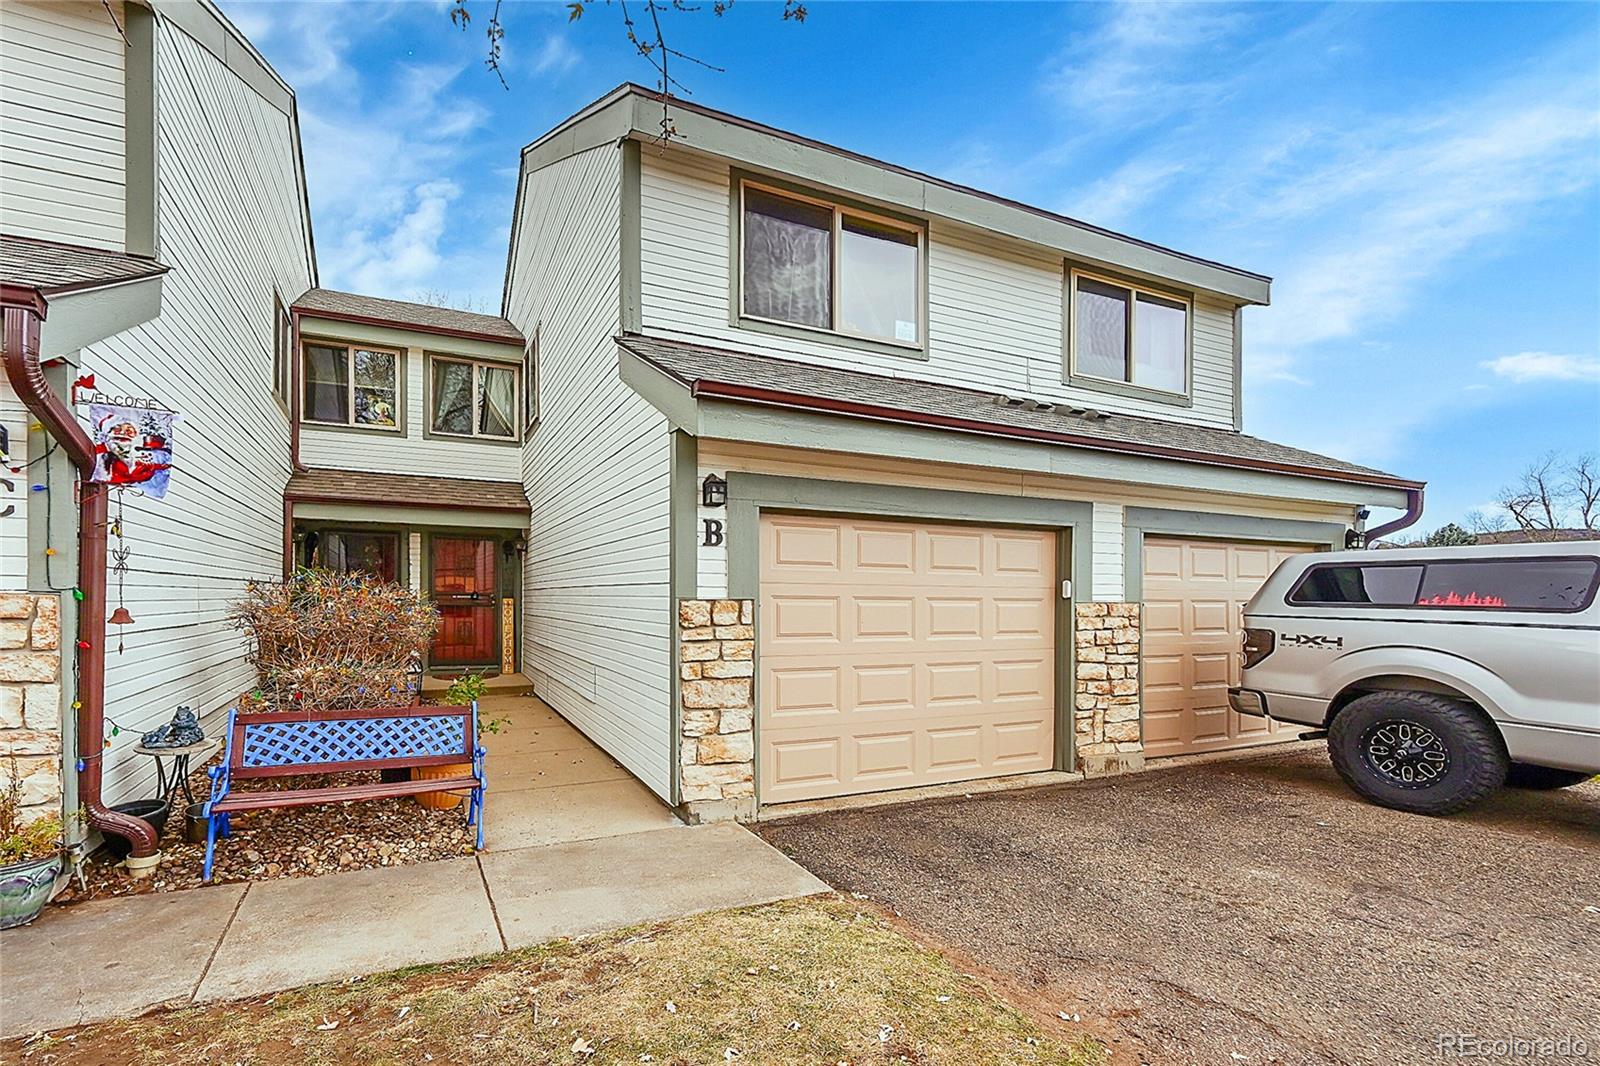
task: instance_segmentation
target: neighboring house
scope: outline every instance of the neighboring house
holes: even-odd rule
[[[0,8],[0,275],[3,284],[8,379],[0,384],[0,408],[10,450],[0,538],[5,648],[0,654],[0,744],[20,758],[30,807],[79,806],[74,760],[78,702],[90,730],[99,730],[99,660],[104,664],[105,749],[96,735],[83,737],[86,790],[102,772],[106,803],[146,796],[155,789],[153,763],[130,753],[133,741],[187,703],[203,713],[225,706],[254,682],[243,638],[227,624],[228,607],[251,579],[276,579],[282,570],[282,493],[290,477],[286,317],[274,313],[317,282],[292,91],[211,4],[188,0],[81,2],[6,0]],[[16,372],[33,359],[64,405],[75,376],[92,373],[101,394],[145,398],[181,412],[170,491],[163,501],[85,491],[85,513],[109,511],[111,540],[128,548],[126,572],[97,589],[135,619],[86,650],[75,648],[79,587],[89,610],[97,608],[93,576],[79,574],[72,443],[47,437],[18,399]],[[84,527],[94,537],[108,534],[103,516]]]
[[[654,92],[624,85],[524,148],[505,290],[505,315],[537,343],[541,417],[528,438],[527,487],[533,505],[526,570],[524,660],[538,692],[665,799],[704,816],[748,815],[756,805],[1057,768],[1100,772],[1140,764],[1145,756],[1216,750],[1279,739],[1270,728],[1229,711],[1225,691],[1236,668],[1240,606],[1285,554],[1344,545],[1372,505],[1420,511],[1421,483],[1243,435],[1240,384],[1242,309],[1268,302],[1270,280],[702,107],[671,101],[672,142],[661,144],[662,100]]]
[[[483,668],[514,674],[529,507],[523,492],[523,435],[531,416],[523,383],[525,348],[521,334],[503,318],[316,289],[299,296],[291,310],[302,356],[295,366],[296,470],[285,491],[286,519],[294,534],[293,563],[371,572],[427,592],[439,607],[443,622],[425,664],[433,672]]]

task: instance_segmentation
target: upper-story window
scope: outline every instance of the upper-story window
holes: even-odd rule
[[[924,228],[908,223],[743,181],[741,185],[740,313],[743,318],[798,326],[921,350],[922,334]]]
[[[388,430],[399,429],[398,377],[399,354],[393,351],[353,345],[341,345],[316,342],[305,344],[304,419],[309,422]]]
[[[1188,393],[1190,301],[1172,294],[1072,270],[1068,293],[1071,323],[1069,365],[1074,376],[1126,384],[1172,394]]]
[[[513,365],[430,356],[430,429],[433,434],[513,440],[517,437],[517,368]]]
[[[274,293],[274,393],[285,404],[289,403],[291,390],[290,373],[292,357],[292,323],[289,313],[285,308],[280,296]]]

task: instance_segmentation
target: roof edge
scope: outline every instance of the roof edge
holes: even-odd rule
[[[671,379],[687,388],[692,397],[724,400],[811,411],[988,436],[1039,441],[1103,452],[1144,455],[1203,465],[1270,472],[1336,482],[1404,490],[1421,490],[1427,483],[1379,473],[1346,472],[1273,461],[1228,456],[1150,444],[1116,441],[1063,432],[1016,427],[924,412],[914,412],[856,401],[846,401],[701,377],[691,381],[658,366],[648,355],[629,344],[638,335],[621,335],[613,340],[628,353],[662,370]]]
[[[297,299],[289,308],[290,312],[303,317],[363,325],[384,327],[403,331],[473,340],[520,349],[527,343],[525,338],[513,338],[498,334],[451,327],[402,322],[392,319],[346,312],[332,311],[300,304]]]
[[[676,111],[677,143],[690,149],[810,180],[821,180],[804,173],[792,149],[771,161],[715,143],[712,126],[719,123],[744,135],[775,140],[832,158],[844,164],[874,170],[912,196],[885,196],[854,188],[849,181],[822,182],[909,209],[1042,246],[1067,256],[1097,261],[1217,293],[1246,304],[1270,304],[1271,277],[1169,247],[795,133],[627,82],[598,98],[522,148],[518,192],[527,173],[619,133],[635,139],[659,140],[659,121],[648,120],[641,110],[665,103]],[[630,101],[614,131],[607,117],[605,136],[580,136],[579,128],[612,114],[613,104]],[[1039,226],[1079,235],[1081,248],[1060,237],[1037,231]],[[686,124],[701,124],[703,129],[684,128]],[[541,148],[552,158],[539,159]],[[1152,260],[1171,259],[1170,265]]]

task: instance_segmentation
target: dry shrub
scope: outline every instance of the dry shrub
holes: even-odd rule
[[[439,615],[433,605],[405,586],[380,582],[364,574],[347,575],[320,569],[302,569],[284,583],[250,583],[244,598],[231,609],[231,622],[251,638],[250,658],[258,674],[258,689],[241,702],[244,710],[307,708],[329,710],[408,705],[414,701],[415,667],[439,627]]]

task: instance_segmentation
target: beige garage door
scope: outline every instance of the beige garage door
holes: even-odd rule
[[[1056,536],[1052,533],[805,516],[764,516],[761,523],[759,657],[760,795],[763,802],[780,802],[1048,769],[1053,763],[1055,566]]]
[[[1144,581],[1143,690],[1144,746],[1147,757],[1229,749],[1291,738],[1298,729],[1269,724],[1263,719],[1240,715],[1228,706],[1227,686],[1238,683],[1243,606],[1286,556],[1310,550],[1296,546],[1150,537],[1144,538]]]

